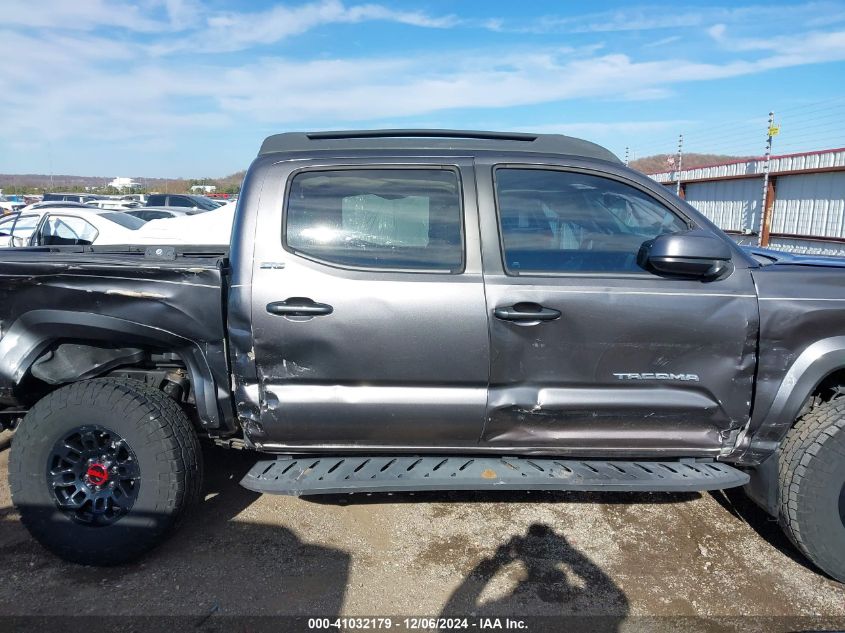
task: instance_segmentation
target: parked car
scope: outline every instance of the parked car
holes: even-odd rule
[[[165,538],[202,491],[201,435],[255,451],[256,463],[241,482],[255,492],[301,495],[420,490],[702,491],[740,486],[778,521],[808,559],[840,582],[845,576],[845,262],[757,262],[690,205],[593,143],[561,136],[430,130],[281,134],[267,138],[247,172],[229,246],[61,247],[7,250],[0,257],[0,420],[19,423],[9,461],[12,498],[24,524],[43,545],[70,562],[113,565],[140,556]]]
[[[134,201],[138,202],[143,205],[147,203],[148,194],[126,194],[119,197],[123,200]]]
[[[0,221],[0,247],[42,246],[108,244],[133,244],[137,238],[134,232],[144,225],[144,221],[116,211],[74,207],[48,207],[25,212],[21,212],[12,217],[4,218]]]
[[[114,199],[102,199],[100,200],[90,201],[86,203],[87,206],[101,209],[122,210],[134,209],[142,206],[140,202]]]
[[[135,243],[156,244],[209,245],[226,246],[230,243],[232,227],[236,204],[227,204],[219,208],[209,211],[190,213],[186,213],[180,217],[152,219],[138,231]]]
[[[127,214],[137,217],[145,221],[181,217],[199,214],[205,212],[205,210],[181,207],[143,207],[126,211]]]
[[[26,212],[39,209],[56,208],[77,208],[90,209],[91,207],[86,204],[76,202],[56,201],[43,201],[30,204],[21,209],[22,212]]]
[[[12,213],[18,211],[24,207],[25,203],[9,198],[9,197],[0,195],[0,215]]]
[[[150,194],[147,199],[146,206],[155,207],[165,206],[191,208],[202,210],[210,210],[220,207],[218,203],[204,196],[187,194]]]
[[[41,217],[42,213],[34,212],[19,212],[0,217],[0,248],[11,247],[21,247],[27,245],[31,236]]]
[[[42,201],[59,201],[70,202],[85,203],[106,198],[106,196],[92,194],[76,193],[70,192],[72,193],[44,193]]]

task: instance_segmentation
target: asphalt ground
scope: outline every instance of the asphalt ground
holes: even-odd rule
[[[205,447],[206,485],[203,502],[169,541],[137,563],[111,569],[65,564],[30,538],[12,506],[7,479],[10,433],[0,434],[0,583],[0,629],[14,616],[43,616],[50,625],[71,614],[83,621],[92,617],[174,618],[178,629],[253,630],[238,619],[242,616],[392,616],[467,616],[476,627],[494,617],[522,619],[529,630],[581,630],[592,621],[600,630],[824,630],[845,629],[845,586],[822,575],[792,546],[775,522],[737,491],[681,494],[565,493],[425,493],[301,499],[254,494],[237,484],[256,458],[252,452]],[[309,629],[307,619],[267,618],[272,630]]]

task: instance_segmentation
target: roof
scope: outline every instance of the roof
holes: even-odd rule
[[[569,155],[603,160],[617,163],[621,162],[612,152],[594,143],[580,139],[557,134],[541,134],[435,129],[383,129],[371,130],[284,133],[266,137],[259,151],[259,155],[278,153],[337,150],[468,150],[491,150],[507,152],[522,152]]]

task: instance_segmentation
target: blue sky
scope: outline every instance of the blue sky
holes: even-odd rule
[[[634,156],[673,152],[681,132],[688,150],[738,154],[761,153],[767,113],[774,108],[783,127],[774,151],[800,151],[845,145],[845,2],[768,2],[760,4],[511,1],[343,0],[229,2],[224,0],[37,0],[3,0],[0,38],[0,172],[187,177],[221,176],[247,167],[265,135],[290,130],[390,127],[443,127],[560,132],[595,140],[623,156],[627,146]]]

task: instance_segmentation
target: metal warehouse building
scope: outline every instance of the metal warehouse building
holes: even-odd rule
[[[662,184],[675,188],[680,177],[682,197],[742,243],[751,243],[791,252],[812,254],[845,256],[845,148],[769,157],[769,182],[764,193],[765,158],[760,158],[649,175]]]

